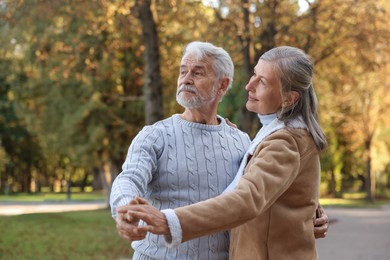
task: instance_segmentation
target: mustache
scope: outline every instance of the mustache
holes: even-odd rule
[[[177,95],[178,94],[183,91],[187,91],[191,92],[195,94],[197,94],[197,90],[194,86],[188,85],[183,84],[182,86],[181,84],[177,91]]]

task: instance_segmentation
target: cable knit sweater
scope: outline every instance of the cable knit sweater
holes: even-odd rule
[[[219,116],[220,125],[208,125],[185,121],[177,114],[150,126],[145,126],[134,139],[130,145],[126,159],[122,167],[122,172],[118,175],[113,184],[110,201],[113,216],[115,219],[117,207],[128,204],[130,200],[137,196],[145,197],[151,204],[159,209],[174,208],[191,204],[220,195],[233,179],[238,169],[242,158],[250,143],[248,135],[235,128],[228,126],[223,118]],[[149,233],[144,240],[133,242],[132,245],[136,252],[135,259],[228,259],[229,241],[229,232],[222,232],[189,241],[176,248],[167,248],[163,238]]]

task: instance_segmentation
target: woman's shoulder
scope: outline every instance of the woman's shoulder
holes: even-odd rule
[[[306,129],[298,128],[283,128],[274,132],[265,138],[263,142],[265,145],[278,146],[288,146],[293,149],[298,149],[301,154],[306,152],[309,150],[317,150],[313,139],[310,134]]]

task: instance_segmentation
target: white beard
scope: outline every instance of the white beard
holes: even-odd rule
[[[200,96],[196,88],[190,85],[182,85],[177,89],[176,98],[177,102],[182,106],[185,108],[193,109],[202,107],[210,103],[215,99],[217,93],[217,89],[214,85],[213,87],[210,94],[207,96]],[[184,97],[186,94],[182,92],[179,91],[184,90],[194,93],[193,97],[189,98]]]

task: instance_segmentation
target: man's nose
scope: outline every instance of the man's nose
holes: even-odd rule
[[[191,72],[187,72],[184,76],[183,74],[182,80],[182,84],[191,84],[189,85],[193,84],[193,79],[192,74]]]

